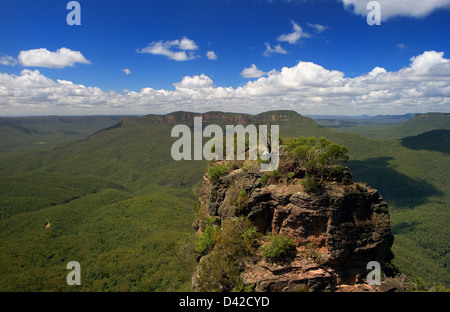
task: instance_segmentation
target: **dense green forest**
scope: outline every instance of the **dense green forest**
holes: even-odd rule
[[[401,139],[406,137],[418,135],[428,131],[443,129],[450,130],[450,114],[438,113],[430,113],[426,114],[418,114],[402,123],[395,123],[389,124],[385,122],[389,120],[383,119],[383,122],[379,123],[365,123],[361,121],[349,123],[337,122],[333,129],[339,131],[357,133],[369,138],[384,140],[389,139]],[[328,121],[321,123],[329,126],[330,122]]]
[[[0,152],[16,151],[35,148],[44,145],[50,145],[75,140],[83,139],[89,135],[108,127],[112,126],[120,121],[121,116],[42,116],[40,117],[20,117],[14,118],[0,117],[0,132],[2,136],[0,143]]]
[[[193,235],[194,208],[197,202],[196,192],[206,168],[207,161],[173,161],[169,151],[175,139],[169,136],[173,125],[152,123],[152,118],[134,118],[140,122],[122,122],[89,136],[84,139],[19,151],[5,148],[0,155],[0,291],[171,291],[190,290],[191,267],[188,259],[181,259],[177,254],[177,245]],[[392,230],[395,237],[393,251],[395,255],[394,264],[410,277],[419,279],[430,287],[434,283],[450,286],[449,247],[450,194],[448,141],[449,131],[432,131],[439,129],[450,129],[449,114],[426,114],[397,125],[381,125],[375,137],[369,138],[357,133],[327,128],[310,119],[288,111],[288,119],[279,123],[281,136],[324,136],[348,148],[350,159],[348,165],[356,181],[364,182],[378,189],[389,204]],[[81,286],[71,287],[66,284],[66,263],[77,260],[81,265]],[[4,139],[13,141],[6,131],[1,133]],[[50,223],[50,228],[44,228],[47,218]]]

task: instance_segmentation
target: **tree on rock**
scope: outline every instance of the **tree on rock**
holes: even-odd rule
[[[301,137],[297,138],[287,139],[286,146],[290,156],[298,160],[300,166],[305,168],[306,177],[312,181],[321,183],[329,177],[334,170],[341,168],[339,165],[339,161],[346,161],[349,159],[348,154],[348,149],[345,147],[332,142],[328,139],[322,137],[317,140],[315,137]]]

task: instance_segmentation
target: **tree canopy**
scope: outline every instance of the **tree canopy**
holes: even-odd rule
[[[288,140],[286,147],[290,156],[298,160],[300,165],[305,168],[306,175],[312,178],[319,177],[321,182],[323,181],[325,173],[337,165],[339,161],[346,161],[349,159],[348,154],[348,149],[344,146],[339,145],[330,141],[330,140],[323,137],[317,139],[314,137],[300,137]]]

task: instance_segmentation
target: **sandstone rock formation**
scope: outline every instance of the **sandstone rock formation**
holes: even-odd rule
[[[298,291],[304,289],[315,291],[375,291],[372,287],[363,284],[368,272],[366,268],[368,261],[378,261],[383,268],[393,257],[391,250],[393,235],[391,234],[388,207],[376,189],[352,182],[351,173],[347,170],[332,174],[319,191],[307,192],[301,183],[304,173],[296,161],[290,158],[282,148],[280,152],[280,162],[279,173],[262,173],[248,161],[233,165],[235,169],[213,182],[206,173],[200,193],[200,206],[208,217],[217,217],[219,222],[238,216],[247,216],[262,234],[281,234],[289,237],[295,242],[296,254],[288,261],[281,263],[270,263],[257,252],[253,258],[249,259],[241,274],[243,285],[251,285],[254,291]],[[200,233],[204,227],[204,222],[200,219],[193,225]],[[203,273],[197,270],[193,278],[193,288],[199,288],[196,283],[198,275]],[[239,194],[245,194],[244,204],[237,204]]]

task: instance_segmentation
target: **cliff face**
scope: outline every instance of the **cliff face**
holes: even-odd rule
[[[179,111],[164,115],[147,115],[143,117],[131,117],[127,116],[122,118],[122,123],[126,125],[129,124],[152,124],[161,125],[188,124],[192,124],[194,120],[194,117],[202,117],[202,121],[207,124],[216,124],[223,125],[228,124],[232,125],[243,124],[241,125],[256,124],[279,123],[286,122],[294,118],[306,118],[293,111],[274,111],[262,113],[257,115],[253,115],[237,113],[211,112],[199,113]]]
[[[324,183],[322,188],[314,192],[308,192],[301,183],[304,173],[295,161],[289,158],[286,153],[281,149],[279,173],[275,174],[265,173],[249,169],[245,162],[241,168],[233,170],[216,181],[212,181],[207,174],[204,178],[200,196],[200,207],[207,211],[208,217],[218,217],[220,222],[238,216],[247,216],[262,234],[280,234],[290,237],[295,243],[296,248],[295,255],[282,263],[269,263],[259,253],[246,263],[241,275],[244,285],[251,285],[255,291],[296,291],[301,286],[313,291],[342,289],[341,285],[363,283],[368,272],[366,268],[368,261],[378,261],[382,267],[394,257],[391,251],[393,239],[390,229],[388,208],[377,190],[353,182],[349,171],[345,170],[333,175]],[[238,193],[245,194],[245,205],[237,204]],[[198,289],[197,278],[203,272],[197,271],[193,279],[193,287]],[[200,233],[205,226],[199,219],[194,226]],[[373,289],[367,285],[362,286],[364,290]]]

